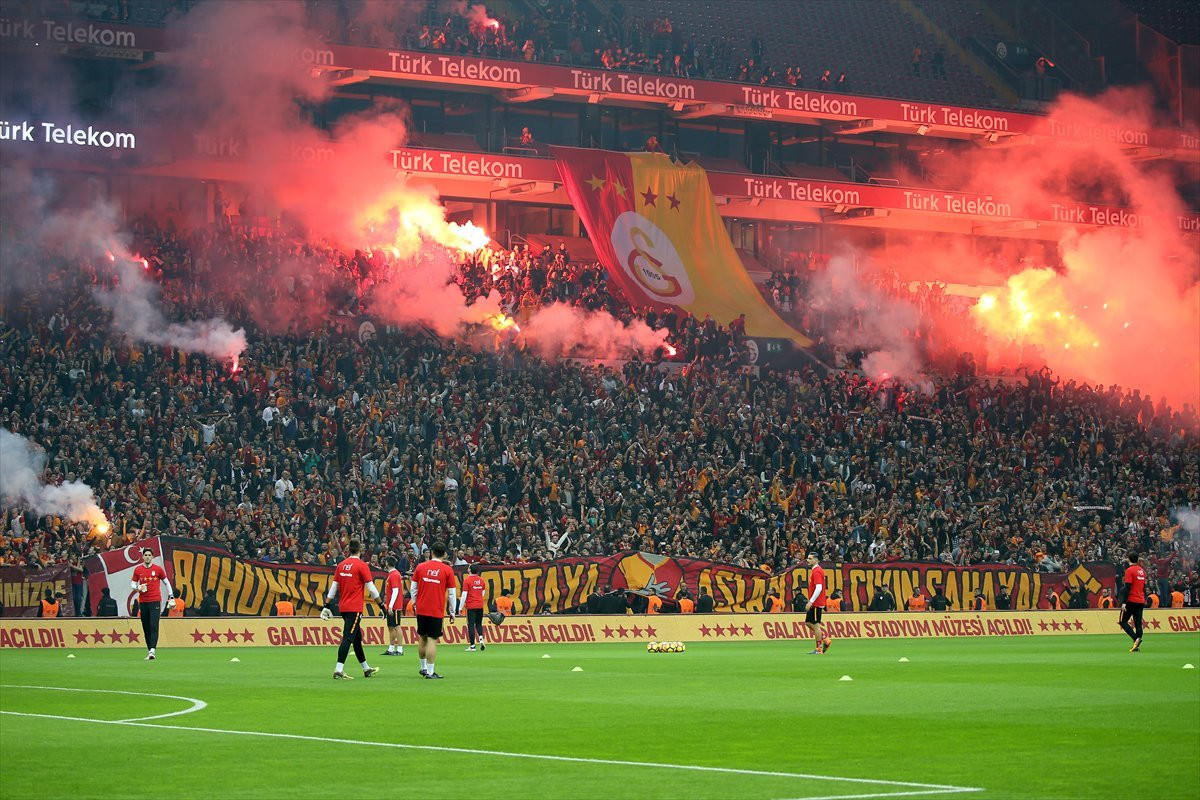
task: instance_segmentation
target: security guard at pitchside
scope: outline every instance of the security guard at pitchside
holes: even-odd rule
[[[61,604],[59,600],[50,589],[46,589],[44,593],[44,597],[40,602],[37,616],[45,618],[56,618],[60,616],[61,608]]]
[[[295,607],[288,595],[284,594],[275,602],[272,608],[271,616],[290,617],[295,616]]]

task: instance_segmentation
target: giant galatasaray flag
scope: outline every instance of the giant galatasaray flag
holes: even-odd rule
[[[581,217],[600,260],[634,306],[680,307],[702,320],[706,315],[725,325],[745,313],[747,333],[752,336],[789,339],[804,347],[812,342],[783,321],[764,300],[741,263],[716,208],[705,171],[695,163],[682,167],[660,153],[617,153],[600,150],[554,147],[552,151],[569,197]]]

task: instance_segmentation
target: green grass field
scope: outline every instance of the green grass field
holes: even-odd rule
[[[436,665],[446,681],[419,678],[414,647],[399,659],[367,654],[383,672],[366,681],[350,660],[351,683],[331,680],[333,649],[163,650],[157,662],[143,662],[144,651],[19,651],[0,653],[0,798],[122,797],[201,798],[375,798],[407,796],[442,798],[835,798],[955,796],[1022,798],[1110,798],[1131,794],[1163,800],[1200,798],[1200,668],[1200,636],[1149,636],[1143,653],[1129,654],[1124,636],[1096,636],[958,640],[838,641],[826,656],[809,656],[803,643],[692,644],[684,654],[649,654],[637,645],[495,646],[480,654],[444,646]]]

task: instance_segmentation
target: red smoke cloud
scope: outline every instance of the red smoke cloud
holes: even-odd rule
[[[1174,407],[1200,402],[1200,251],[1194,238],[1180,233],[1176,217],[1185,207],[1174,188],[1171,163],[1136,163],[1122,145],[1108,141],[1073,142],[1050,137],[999,148],[982,148],[937,164],[939,185],[954,184],[1012,203],[1014,216],[1053,203],[1076,201],[1125,206],[1139,216],[1140,227],[1069,228],[1055,241],[1056,252],[1049,258],[1043,242],[1013,240],[1004,246],[1010,269],[983,264],[975,253],[912,247],[883,248],[870,254],[872,263],[913,278],[921,276],[1001,286],[983,296],[973,310],[973,319],[987,335],[987,345],[981,348],[973,330],[946,331],[965,350],[991,355],[990,366],[1016,366],[1012,354],[1036,348],[1045,364],[1064,379],[1140,390],[1156,400],[1165,397]],[[1071,124],[1145,130],[1156,124],[1144,94],[1123,89],[1094,100],[1065,96],[1045,119],[1042,129]]]

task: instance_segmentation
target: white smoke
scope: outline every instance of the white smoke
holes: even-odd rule
[[[44,483],[42,476],[46,461],[45,451],[35,443],[6,429],[0,428],[0,498],[7,507],[25,508],[38,514],[63,516],[73,521],[91,523],[94,527],[108,524],[97,502],[92,488],[82,481],[73,481],[57,485]]]
[[[245,330],[235,329],[226,320],[219,318],[181,322],[167,322],[159,302],[157,286],[143,276],[140,266],[125,257],[115,257],[110,263],[117,276],[117,284],[113,289],[96,291],[96,298],[100,304],[111,311],[114,326],[133,339],[151,344],[168,345],[189,352],[198,352],[225,359],[235,359],[247,346]]]

